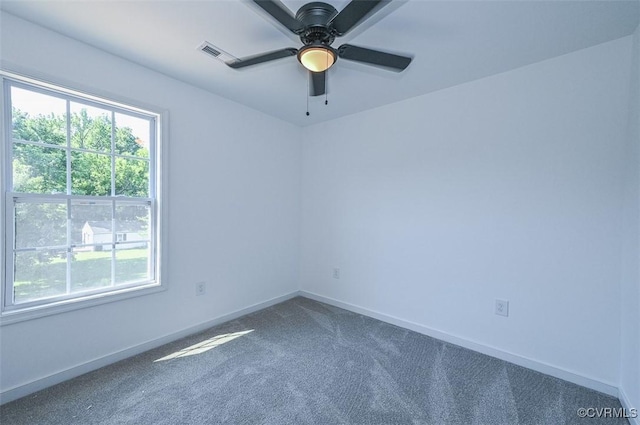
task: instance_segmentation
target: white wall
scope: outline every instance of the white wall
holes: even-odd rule
[[[1,17],[2,60],[57,79],[166,108],[170,115],[169,291],[7,326],[0,328],[0,391],[8,392],[71,368],[300,289],[524,357],[615,386],[620,383],[632,405],[640,404],[638,382],[638,293],[639,129],[638,32],[635,37],[634,97],[629,96],[631,37],[621,39],[509,72],[302,130],[3,13]],[[511,301],[511,316],[505,319],[492,314],[495,297]],[[194,282],[207,280],[208,295],[195,298]],[[302,131],[328,136],[298,144]],[[332,279],[332,267],[341,268],[341,279]],[[622,215],[624,178],[629,182]],[[621,292],[618,280],[622,268],[624,281]],[[623,297],[622,327],[619,306]],[[630,101],[632,121],[627,126]]]
[[[633,39],[633,48],[629,116],[628,139],[626,158],[626,182],[624,203],[623,230],[624,229],[621,298],[621,342],[620,381],[621,397],[626,399],[628,407],[635,407],[640,406],[640,27],[635,32]]]
[[[616,387],[619,379],[620,333],[620,270],[622,174],[628,111],[631,37],[627,37],[488,78],[307,128],[305,132],[326,136],[309,138],[303,145],[301,289],[539,362]],[[493,314],[495,298],[510,300],[510,318]],[[332,279],[332,267],[341,268],[340,280]]]
[[[62,82],[69,82],[160,107],[169,111],[170,126],[169,147],[169,192],[168,291],[156,294],[2,327],[0,331],[0,390],[4,392],[23,386],[48,376],[102,357],[297,290],[299,191],[299,159],[298,128],[100,51],[4,13],[1,18],[2,60]],[[195,281],[207,281],[207,295],[195,297]]]

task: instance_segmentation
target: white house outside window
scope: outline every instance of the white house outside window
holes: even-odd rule
[[[74,300],[99,296],[158,285],[158,147],[159,114],[31,81],[4,77],[3,94],[4,144],[3,183],[6,207],[4,213],[5,232],[3,298],[2,308],[5,313]]]

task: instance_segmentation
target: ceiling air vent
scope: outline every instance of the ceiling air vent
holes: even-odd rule
[[[204,45],[204,47],[202,47],[202,51],[203,51],[206,53],[213,55],[214,57],[218,57],[219,56],[221,52],[215,49],[209,45]]]
[[[232,61],[238,59],[233,56],[208,42],[205,41],[197,48],[201,51],[206,54],[223,62]]]

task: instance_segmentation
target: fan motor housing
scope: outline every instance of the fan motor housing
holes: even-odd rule
[[[338,14],[337,10],[332,6],[326,3],[320,2],[311,2],[301,7],[296,14],[296,19],[304,24],[305,28],[300,35],[301,42],[306,45],[317,44],[329,45],[334,41],[335,37],[330,28],[329,24],[334,17]]]

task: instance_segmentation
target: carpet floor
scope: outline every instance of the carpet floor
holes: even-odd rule
[[[578,408],[622,408],[617,399],[528,369],[367,317],[301,297],[297,297],[84,375],[1,406],[0,421],[3,425],[38,424],[84,425],[91,424],[274,424],[320,424],[475,424],[479,425],[520,424],[629,424],[625,418],[579,418]]]

